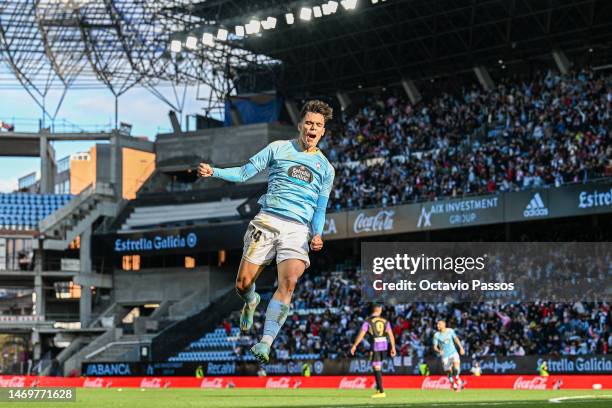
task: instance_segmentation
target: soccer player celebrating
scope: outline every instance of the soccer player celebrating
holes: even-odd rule
[[[371,398],[382,398],[386,397],[383,386],[382,375],[381,370],[382,366],[382,362],[386,356],[387,349],[390,342],[390,354],[393,358],[396,354],[395,339],[390,323],[385,318],[381,317],[382,309],[381,305],[375,304],[372,309],[372,313],[364,322],[359,333],[352,346],[350,351],[353,356],[357,347],[368,333],[372,339],[371,361],[374,372],[377,392]],[[389,339],[387,342],[387,335]]]
[[[437,323],[437,327],[438,331],[434,334],[433,345],[434,351],[439,354],[442,360],[443,368],[449,379],[453,390],[460,391],[463,387],[463,383],[459,377],[460,371],[460,359],[459,354],[464,356],[465,352],[458,337],[453,329],[446,327],[446,320],[439,320]],[[457,352],[457,347],[459,348],[459,352]]]
[[[260,198],[261,211],[250,223],[245,235],[243,254],[236,280],[236,292],[245,301],[240,320],[241,330],[248,331],[252,326],[254,313],[261,297],[256,292],[255,281],[266,265],[276,257],[278,272],[278,286],[267,308],[262,340],[250,348],[253,355],[261,362],[268,362],[271,345],[290,312],[290,302],[297,282],[309,265],[309,250],[318,251],[323,247],[322,233],[324,225],[326,208],[335,173],[331,164],[316,146],[325,132],[325,124],[332,119],[332,108],[324,102],[312,100],[304,105],[301,111],[297,139],[273,142],[249,159],[248,163],[240,167],[220,169],[205,163],[199,164],[198,173],[200,177],[214,177],[234,182],[243,182],[269,167],[267,194]]]

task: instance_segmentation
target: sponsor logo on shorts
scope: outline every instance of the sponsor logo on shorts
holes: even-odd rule
[[[298,166],[293,166],[288,169],[288,175],[293,178],[300,180],[307,183],[311,183],[313,179],[313,175],[311,171],[306,167],[302,165]]]

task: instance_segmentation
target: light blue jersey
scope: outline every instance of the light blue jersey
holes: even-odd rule
[[[320,150],[311,153],[302,150],[296,139],[273,142],[249,159],[249,163],[254,167],[246,165],[241,168],[221,169],[214,168],[213,176],[232,181],[244,181],[257,173],[269,168],[268,186],[267,193],[260,198],[259,202],[263,211],[282,216],[311,226],[314,234],[321,234],[325,217],[325,209],[333,183],[335,173],[333,167]]]
[[[446,328],[443,333],[439,331],[434,334],[433,344],[438,346],[438,347],[442,352],[442,356],[446,358],[456,353],[457,353],[455,342],[456,334],[454,330],[450,328]]]

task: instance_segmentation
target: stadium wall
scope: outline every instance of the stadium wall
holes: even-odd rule
[[[214,297],[233,285],[234,279],[234,274],[227,273],[218,268],[204,267],[192,268],[194,269],[176,268],[161,268],[143,269],[139,271],[129,271],[115,270],[114,275],[115,301],[119,303],[138,303],[172,301],[179,301],[192,294],[196,291],[201,291],[202,296],[200,300],[203,305],[211,301]]]
[[[327,215],[324,233],[326,239],[342,239],[463,227],[517,222],[608,213],[612,212],[612,181],[607,181],[571,185],[555,188],[544,188],[527,191],[502,193],[492,195],[467,197],[429,202],[332,213]]]
[[[290,126],[267,124],[255,124],[225,128],[216,128],[178,134],[159,134],[156,139],[157,167],[172,166],[196,167],[203,160],[218,166],[231,166],[245,163],[250,157],[270,143],[277,140],[285,140],[297,135],[297,130]]]
[[[256,376],[261,366],[256,363],[229,361],[170,361],[152,362],[89,362],[83,363],[81,372],[86,376],[194,376],[198,369],[208,376],[224,375],[231,376]],[[475,359],[464,359],[461,364],[461,372],[469,373],[474,361],[478,361],[484,375],[497,374],[533,375],[542,362],[546,362],[552,374],[612,374],[612,355],[551,356],[533,356],[488,356]],[[301,376],[303,364],[308,363],[312,368],[313,375],[365,375],[373,373],[369,358],[349,358],[310,360],[279,360],[262,366],[268,375]],[[382,372],[386,375],[412,375],[419,374],[418,360],[410,357],[397,357],[393,359],[386,359],[382,365]],[[433,356],[424,359],[433,374],[443,374],[439,359]]]

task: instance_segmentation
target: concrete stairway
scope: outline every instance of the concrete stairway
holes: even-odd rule
[[[73,199],[66,205],[39,222],[39,228],[40,232],[45,234],[47,238],[44,243],[45,249],[58,250],[63,250],[67,248],[73,240],[87,229],[101,216],[113,217],[117,213],[119,204],[115,196],[114,191],[111,185],[104,183],[98,183],[95,187],[90,186]],[[34,246],[37,247],[38,242],[34,240]]]

